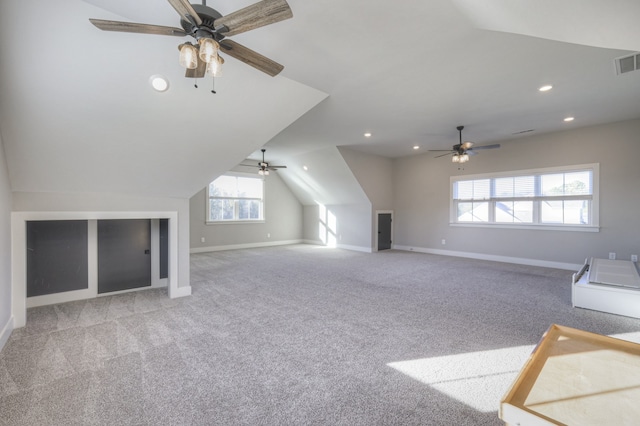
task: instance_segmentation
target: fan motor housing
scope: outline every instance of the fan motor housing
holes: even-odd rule
[[[218,41],[222,40],[225,36],[215,31],[215,21],[223,16],[219,12],[212,8],[204,5],[196,4],[192,4],[192,6],[202,21],[201,26],[194,26],[191,22],[181,19],[180,23],[185,32],[197,38],[200,38],[196,36],[198,31],[205,31],[209,33]]]

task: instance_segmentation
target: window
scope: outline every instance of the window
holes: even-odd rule
[[[460,177],[452,177],[451,220],[453,224],[531,227],[567,229],[572,228],[598,228],[598,164],[590,164],[578,166]]]
[[[208,185],[207,210],[207,222],[212,223],[216,223],[240,221],[262,221],[264,218],[263,214],[264,206],[264,197],[263,178],[251,177],[238,174],[228,174],[219,177]]]

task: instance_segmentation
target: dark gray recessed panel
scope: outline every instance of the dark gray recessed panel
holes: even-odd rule
[[[57,221],[27,221],[27,297],[31,297],[84,289],[88,289],[88,226],[86,220],[61,220]]]
[[[151,286],[150,219],[127,219],[125,220],[98,220],[98,294],[143,287]]]

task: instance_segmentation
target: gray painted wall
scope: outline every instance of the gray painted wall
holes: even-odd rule
[[[11,278],[11,222],[12,196],[8,174],[8,170],[4,152],[4,145],[0,136],[0,349],[2,349],[4,339],[8,338],[8,335],[2,335],[2,331],[8,326],[7,331],[13,326],[7,324],[11,318],[12,313],[11,306],[12,287]]]
[[[619,259],[629,259],[631,254],[640,254],[640,227],[637,220],[640,209],[640,154],[640,120],[623,122],[540,135],[503,142],[501,149],[481,152],[464,165],[463,171],[446,158],[436,158],[431,154],[407,157],[395,160],[393,185],[394,199],[394,244],[419,248],[465,252],[577,264],[582,264],[586,257],[607,257],[609,252],[616,252]],[[600,163],[600,233],[579,232],[449,227],[449,176],[530,169],[589,163]],[[441,244],[441,239],[446,239],[446,245]]]
[[[203,250],[217,248],[224,246],[250,244],[275,244],[279,242],[298,241],[303,238],[303,218],[302,205],[293,193],[278,175],[286,171],[272,172],[265,180],[265,223],[206,224],[206,188],[204,188],[190,199],[190,224],[191,248]],[[201,242],[201,238],[205,238],[205,242]]]
[[[380,210],[389,211],[393,210],[393,161],[387,158],[355,151],[342,147],[339,150],[351,170],[367,196],[371,203],[370,219],[371,223],[370,230],[371,248],[375,250],[376,235],[375,237],[377,219],[376,215],[376,211]]]
[[[189,199],[145,197],[98,193],[35,193],[13,192],[13,210],[17,212],[21,211],[30,212],[59,212],[63,211],[82,212],[167,212],[178,212],[178,287],[190,286],[189,242]]]
[[[334,246],[361,251],[371,251],[370,243],[371,235],[371,206],[368,202],[358,204],[346,204],[322,206],[316,205],[304,206],[304,240],[309,243]]]

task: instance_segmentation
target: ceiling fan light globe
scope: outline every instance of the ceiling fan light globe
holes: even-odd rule
[[[207,67],[206,72],[210,74],[214,77],[218,77],[222,75],[222,65],[224,61],[220,56],[216,54],[215,58],[210,62],[207,65]]]
[[[262,176],[265,175],[265,171],[261,169],[258,171],[258,174]]]
[[[269,170],[265,170],[264,173],[265,176],[268,176],[269,174]]]
[[[180,54],[179,61],[180,65],[187,69],[196,69],[197,67],[198,56],[198,52],[196,48],[190,43],[186,43],[180,46]]]
[[[199,52],[199,56],[201,60],[208,64],[215,59],[218,53],[219,47],[218,42],[211,38],[203,38],[198,39],[200,46]]]
[[[454,154],[456,155],[453,155],[452,160],[453,163],[459,163],[460,161],[460,156],[458,154]]]
[[[460,163],[467,163],[465,162],[469,161],[469,155],[465,153],[465,154],[460,155]]]

